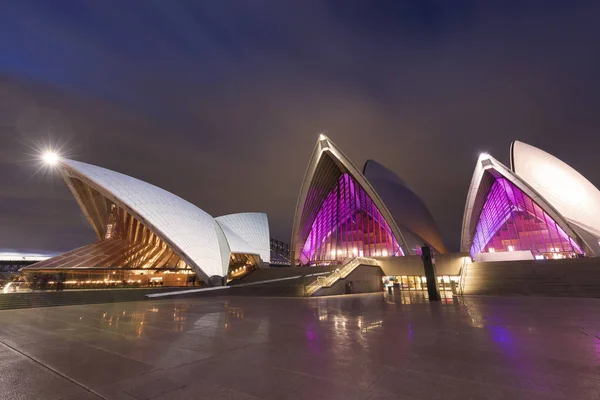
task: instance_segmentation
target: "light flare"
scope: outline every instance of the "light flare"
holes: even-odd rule
[[[60,155],[56,152],[52,150],[46,150],[42,155],[42,159],[44,163],[50,166],[53,166],[57,164],[60,160]]]

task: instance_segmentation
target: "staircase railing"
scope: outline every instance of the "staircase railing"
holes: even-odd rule
[[[320,276],[312,282],[305,286],[305,296],[311,296],[320,289],[326,287],[330,287],[338,281],[338,280],[343,279],[353,272],[359,265],[380,266],[379,262],[375,259],[362,257],[357,257],[352,259],[348,260],[337,269],[333,271],[329,274],[324,276]]]
[[[466,281],[468,269],[468,264],[469,266],[470,262],[467,262],[467,257],[465,257],[463,261],[463,264],[460,271],[459,290],[459,294],[463,296],[464,290],[464,286]]]

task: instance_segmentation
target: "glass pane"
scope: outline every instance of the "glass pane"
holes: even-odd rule
[[[408,283],[408,277],[406,276],[402,276],[401,279],[401,288],[405,290],[407,290],[409,286]]]
[[[415,278],[415,284],[416,290],[423,290],[423,288],[421,282],[421,278],[418,276],[417,276],[413,278]]]
[[[309,263],[340,262],[346,258],[361,256],[403,256],[402,251],[388,224],[370,198],[355,180],[348,174],[343,174],[338,181],[323,203],[316,217],[303,247],[302,256]]]
[[[573,239],[568,236],[558,225],[541,207],[514,185],[504,178],[498,178],[493,182],[481,212],[471,248],[471,255],[484,252],[500,252],[524,250],[530,250],[536,258],[558,258],[575,257],[584,253]]]

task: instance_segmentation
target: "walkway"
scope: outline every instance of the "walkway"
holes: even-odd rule
[[[266,298],[231,296],[106,304],[0,311],[0,399],[9,399],[291,399],[424,399],[511,399],[597,399],[600,392],[600,299],[573,299],[474,297],[459,301],[449,298],[440,303],[429,304],[420,293],[409,297],[369,294],[323,298]]]

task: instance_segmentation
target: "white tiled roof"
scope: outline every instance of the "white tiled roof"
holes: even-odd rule
[[[539,148],[515,140],[511,148],[512,167],[515,173],[525,181],[539,193],[567,219],[600,238],[600,191],[586,178],[566,163]]]
[[[210,215],[191,203],[163,189],[129,176],[100,167],[76,161],[64,159],[60,162],[67,172],[81,177],[83,181],[95,187],[103,194],[129,210],[167,243],[172,245],[176,253],[180,252],[179,256],[200,272],[208,276],[217,275],[222,276],[227,273],[229,254],[221,255],[221,249],[227,249],[219,241],[216,229],[216,223]]]
[[[270,262],[270,235],[267,215],[263,213],[250,212],[252,213],[239,213],[222,216],[215,218],[223,230],[231,248],[231,252],[236,253],[258,254],[264,262]]]

